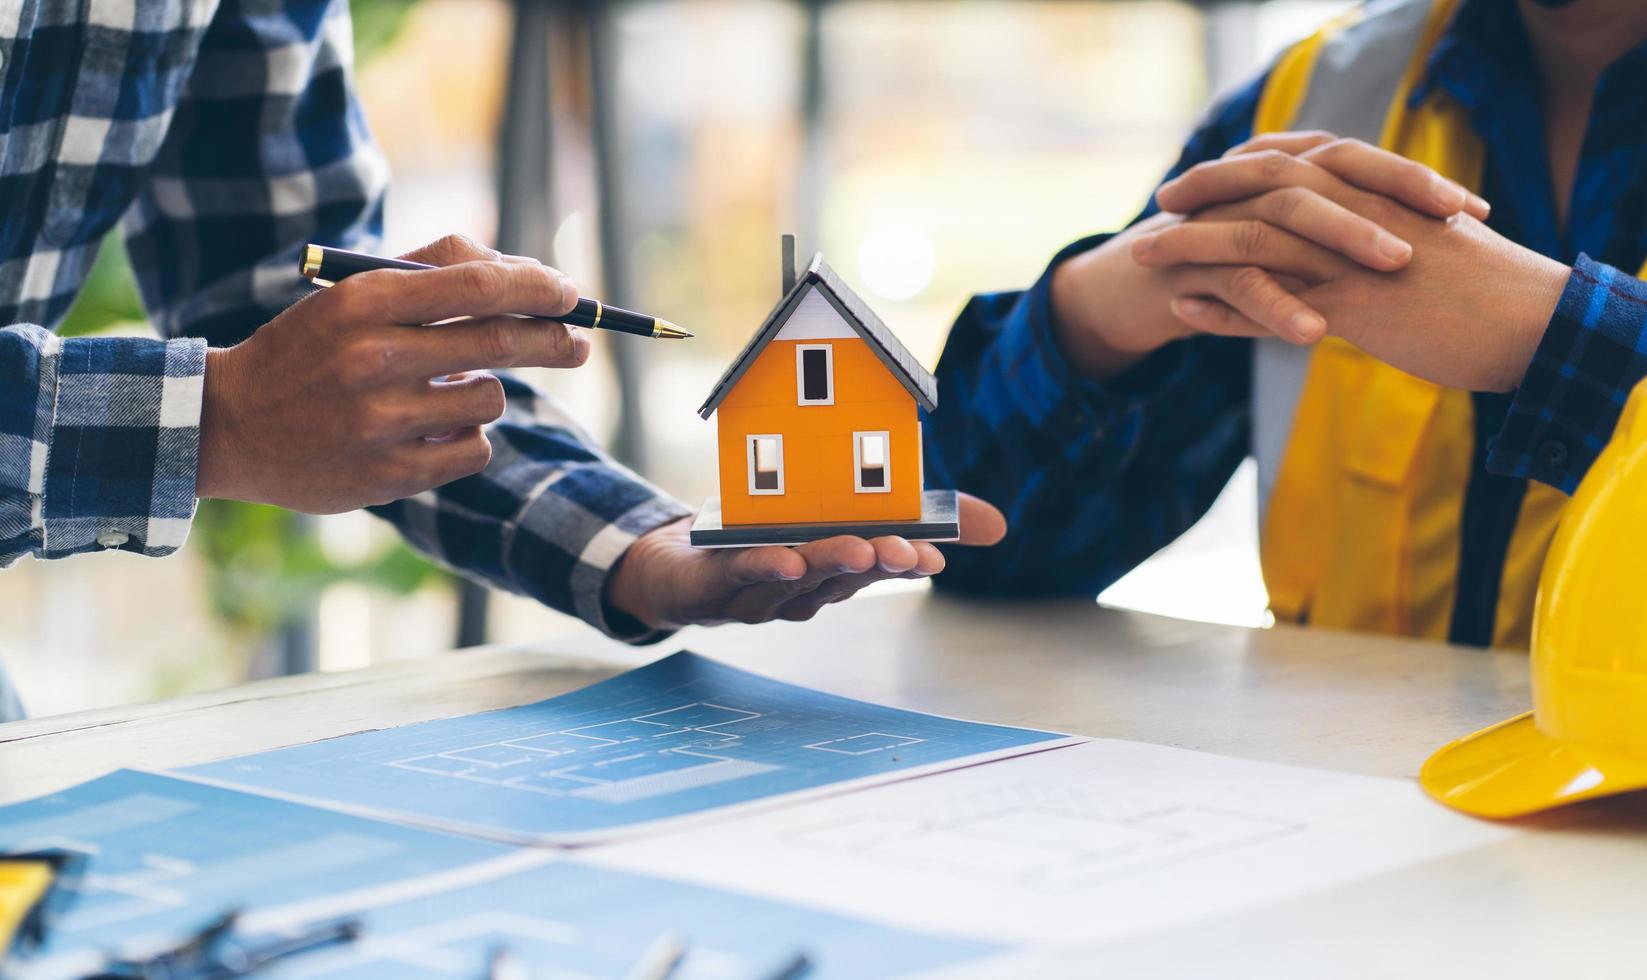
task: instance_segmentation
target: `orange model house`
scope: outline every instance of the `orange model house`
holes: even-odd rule
[[[791,543],[839,533],[892,533],[932,540],[953,538],[953,493],[924,493],[919,410],[936,408],[937,383],[882,322],[819,256],[797,277],[791,236],[784,236],[784,296],[718,382],[699,413],[704,419],[717,412],[720,500],[709,502],[694,529],[694,544]]]

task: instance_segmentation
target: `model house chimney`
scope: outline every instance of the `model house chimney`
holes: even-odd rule
[[[791,234],[783,234],[781,241],[782,288],[781,295],[786,295],[794,287],[797,277],[795,247],[795,236]]]

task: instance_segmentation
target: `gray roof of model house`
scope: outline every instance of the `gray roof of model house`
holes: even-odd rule
[[[823,259],[821,254],[816,254],[805,272],[799,276],[751,339],[720,378],[698,414],[706,420],[736,385],[756,357],[781,330],[806,294],[809,287],[815,287],[909,392],[922,408],[932,412],[937,406],[937,383],[932,374],[925,369],[864,301],[839,276]]]

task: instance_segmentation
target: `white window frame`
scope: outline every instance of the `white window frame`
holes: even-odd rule
[[[783,439],[782,434],[769,433],[767,434],[751,434],[746,437],[747,477],[748,492],[752,495],[782,495],[785,491],[785,473]],[[756,440],[769,439],[776,441],[778,485],[776,489],[758,489],[756,485]]]
[[[853,432],[853,480],[856,493],[890,493],[892,484],[891,473],[891,457],[890,434],[888,430],[867,430]],[[881,438],[885,453],[884,464],[884,485],[879,487],[865,487],[862,483],[863,470],[862,459],[862,439],[867,436],[877,436]]]
[[[796,344],[797,406],[834,405],[835,383],[833,368],[833,344]],[[805,375],[804,371],[805,351],[822,350],[826,356],[826,377],[828,388],[828,397],[820,400],[810,400],[805,397]]]

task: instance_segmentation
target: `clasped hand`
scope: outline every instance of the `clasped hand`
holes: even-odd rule
[[[1079,366],[1100,377],[1115,373],[1159,346],[1192,333],[1278,338],[1301,345],[1332,334],[1407,372],[1440,384],[1475,390],[1509,390],[1518,384],[1559,298],[1569,269],[1486,228],[1487,202],[1426,167],[1364,143],[1321,132],[1262,135],[1182,174],[1156,192],[1162,212],[1059,268],[1053,286],[1064,342]],[[1102,312],[1116,295],[1131,298],[1124,315]]]

